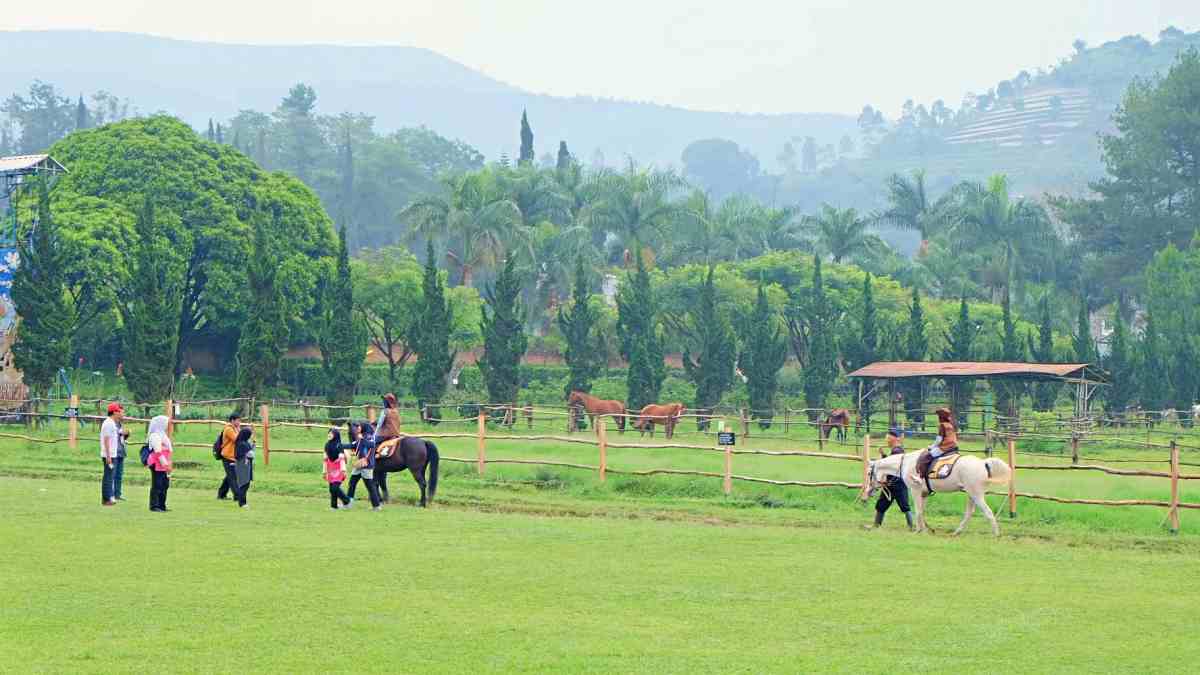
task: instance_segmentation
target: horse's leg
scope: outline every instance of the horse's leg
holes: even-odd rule
[[[927,495],[924,491],[923,487],[919,487],[915,490],[916,496],[915,502],[917,514],[916,518],[917,522],[917,527],[916,532],[922,532],[929,529],[926,520],[925,512]]]
[[[986,496],[981,485],[977,493],[973,492],[968,492],[970,499],[982,512],[988,520],[992,529],[993,536],[999,537],[999,528],[995,515],[986,502]]]
[[[973,496],[968,493],[968,498],[965,506],[963,518],[958,527],[953,532],[953,536],[958,536],[966,527],[975,510],[976,505]]]
[[[387,484],[387,471],[378,467],[377,464],[376,475],[376,483],[379,490],[381,503],[389,503],[389,498]]]
[[[409,469],[420,490],[420,507],[427,507],[427,485],[425,476],[425,472],[427,463],[427,457],[425,461],[415,462],[409,464]]]

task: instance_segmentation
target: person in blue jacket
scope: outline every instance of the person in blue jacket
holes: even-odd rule
[[[347,508],[352,506],[357,485],[360,480],[366,484],[373,510],[381,511],[381,503],[378,488],[374,479],[375,460],[376,458],[373,426],[367,421],[350,424],[350,437],[352,442],[343,446],[343,449],[354,450],[354,458],[349,487],[347,494],[350,500]]]

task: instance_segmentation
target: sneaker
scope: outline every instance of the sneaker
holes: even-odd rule
[[[349,501],[344,504],[342,508],[344,508],[348,509],[352,507],[354,503],[355,500],[352,498],[350,498]]]
[[[241,506],[240,504],[240,508],[244,509],[248,509],[250,505],[246,504],[242,504]]]
[[[374,511],[382,511],[382,507],[380,506],[376,506],[371,509]]]
[[[127,501],[125,500],[127,499],[122,496],[116,496],[115,499],[117,501]]]
[[[111,507],[116,505],[116,502],[113,500],[108,500],[110,501],[106,501],[102,502],[102,506],[107,506]]]

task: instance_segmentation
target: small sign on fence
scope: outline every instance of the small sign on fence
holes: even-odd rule
[[[79,409],[74,407],[67,407],[65,410],[65,416],[68,418],[77,418],[79,415]]]
[[[735,445],[736,436],[735,432],[721,431],[717,433],[717,444],[723,446],[730,446]]]

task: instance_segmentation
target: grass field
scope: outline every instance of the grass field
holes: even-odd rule
[[[1166,533],[1164,509],[1069,506],[1021,500],[1017,519],[1002,518],[1003,538],[993,540],[978,517],[966,537],[908,536],[894,511],[882,532],[862,532],[871,515],[850,490],[785,488],[738,483],[728,499],[711,477],[612,477],[603,485],[589,471],[494,464],[479,478],[473,465],[444,462],[438,505],[429,511],[409,507],[416,487],[404,476],[393,478],[393,493],[404,501],[383,510],[329,511],[316,455],[273,453],[270,466],[259,465],[248,511],[213,499],[220,468],[203,448],[181,450],[168,515],[147,512],[145,471],[132,457],[126,478],[128,502],[111,509],[100,508],[94,427],[86,427],[81,448],[0,439],[0,541],[8,542],[0,569],[0,671],[88,672],[373,671],[794,672],[798,671],[1179,672],[1194,668],[1200,649],[1192,634],[1200,595],[1200,512],[1184,511],[1181,535]],[[1020,489],[1070,496],[1166,499],[1168,481],[1067,472],[1020,473]],[[859,480],[860,466],[850,461],[737,455],[734,472],[774,478]],[[707,451],[611,449],[612,468],[673,467],[720,471],[721,454]],[[595,447],[492,439],[489,429],[488,457],[537,458],[596,464]],[[1158,471],[1163,453],[1136,447],[1088,448],[1088,462],[1139,456]],[[321,432],[280,428],[271,432],[274,448],[318,448]],[[959,495],[937,495],[930,523],[941,530],[956,523],[963,504]],[[475,439],[442,439],[443,455],[475,458]],[[751,447],[815,449],[815,443],[761,437]],[[177,441],[206,443],[215,431],[200,425],[181,428]],[[1043,448],[1022,463],[1068,462]],[[1184,500],[1200,501],[1197,481],[1184,482]],[[34,432],[39,437],[61,436],[66,427],[51,425]]]

